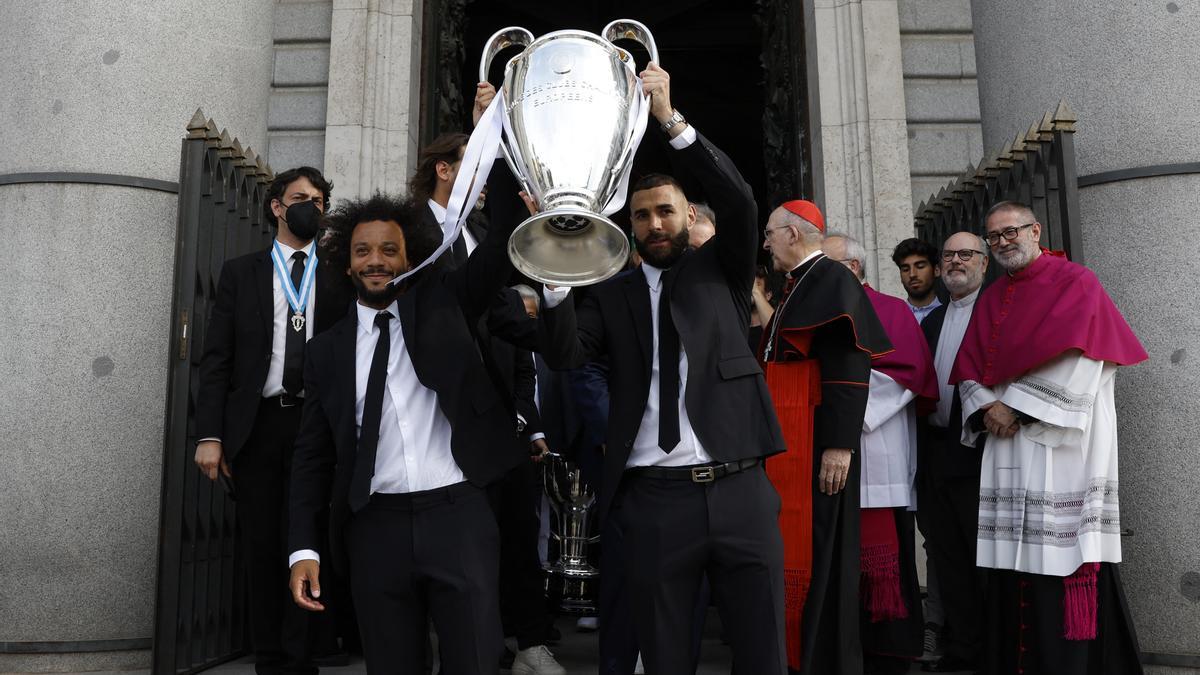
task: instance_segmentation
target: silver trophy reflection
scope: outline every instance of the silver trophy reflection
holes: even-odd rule
[[[625,268],[630,244],[624,232],[600,212],[616,193],[636,150],[640,94],[632,55],[612,43],[625,38],[642,44],[656,63],[658,56],[654,40],[644,25],[630,19],[611,22],[600,35],[578,30],[560,30],[535,39],[525,28],[509,27],[496,32],[485,44],[480,66],[480,81],[487,79],[492,61],[500,51],[516,45],[526,48],[507,62],[502,88],[505,104],[502,114],[505,130],[501,145],[510,168],[541,210],[519,225],[511,235],[508,249],[515,268],[537,281],[560,286],[586,285],[602,281]]]
[[[547,564],[549,596],[563,612],[594,614],[597,610],[599,572],[588,560],[589,547],[600,539],[591,535],[595,528],[594,493],[582,480],[580,468],[559,454],[550,452],[544,455],[542,466],[544,488],[551,508],[550,536],[558,543],[557,559]]]

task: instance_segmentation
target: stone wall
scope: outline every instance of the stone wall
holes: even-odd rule
[[[902,0],[899,4],[910,173],[914,208],[948,183],[969,164],[977,164],[983,155],[970,0]]]
[[[164,182],[177,182],[185,126],[199,105],[255,149],[265,146],[273,3],[268,0],[128,0],[110,3],[65,2],[5,3],[0,29],[0,148],[0,176],[54,173],[62,183],[35,176],[20,184],[1,184],[0,296],[6,309],[0,316],[0,487],[0,643],[50,643],[45,649],[76,654],[20,655],[0,653],[0,671],[60,669],[87,670],[147,665],[153,628],[161,466],[174,267],[177,196],[170,191],[115,185],[109,175]],[[90,646],[141,646],[141,651],[89,652]]]
[[[268,115],[268,129],[269,143],[267,159],[273,170],[283,171],[296,166],[307,165],[322,169],[324,164],[326,115],[330,57],[330,40],[333,6],[330,0],[279,0],[274,13],[274,57]]]

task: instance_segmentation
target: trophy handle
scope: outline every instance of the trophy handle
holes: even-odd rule
[[[601,34],[605,39],[611,42],[622,39],[634,40],[646,48],[650,56],[650,60],[660,65],[658,52],[654,38],[647,27],[643,24],[637,21],[629,19],[619,19],[611,22],[605,27]]]
[[[501,51],[515,45],[526,47],[534,41],[534,37],[530,31],[521,27],[511,26],[496,31],[485,43],[479,69],[479,82],[487,81],[493,58]]]

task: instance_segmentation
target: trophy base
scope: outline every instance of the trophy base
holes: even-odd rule
[[[596,615],[598,611],[599,581],[598,576],[580,577],[566,577],[547,569],[545,586],[547,597],[551,604],[563,613],[581,615]]]
[[[619,227],[606,217],[583,209],[571,208],[556,208],[537,214],[524,221],[515,229],[508,242],[509,256],[517,270],[537,281],[555,286],[580,286],[598,283],[625,269],[629,254],[629,239]]]

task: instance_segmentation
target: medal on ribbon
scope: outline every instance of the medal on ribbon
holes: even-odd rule
[[[305,270],[298,290],[293,284],[287,269],[287,264],[277,240],[273,246],[271,257],[282,288],[292,313],[290,319],[293,330],[299,332],[304,330],[306,323],[305,311],[314,285],[317,260],[315,246],[312,246],[312,251],[307,260]]]

